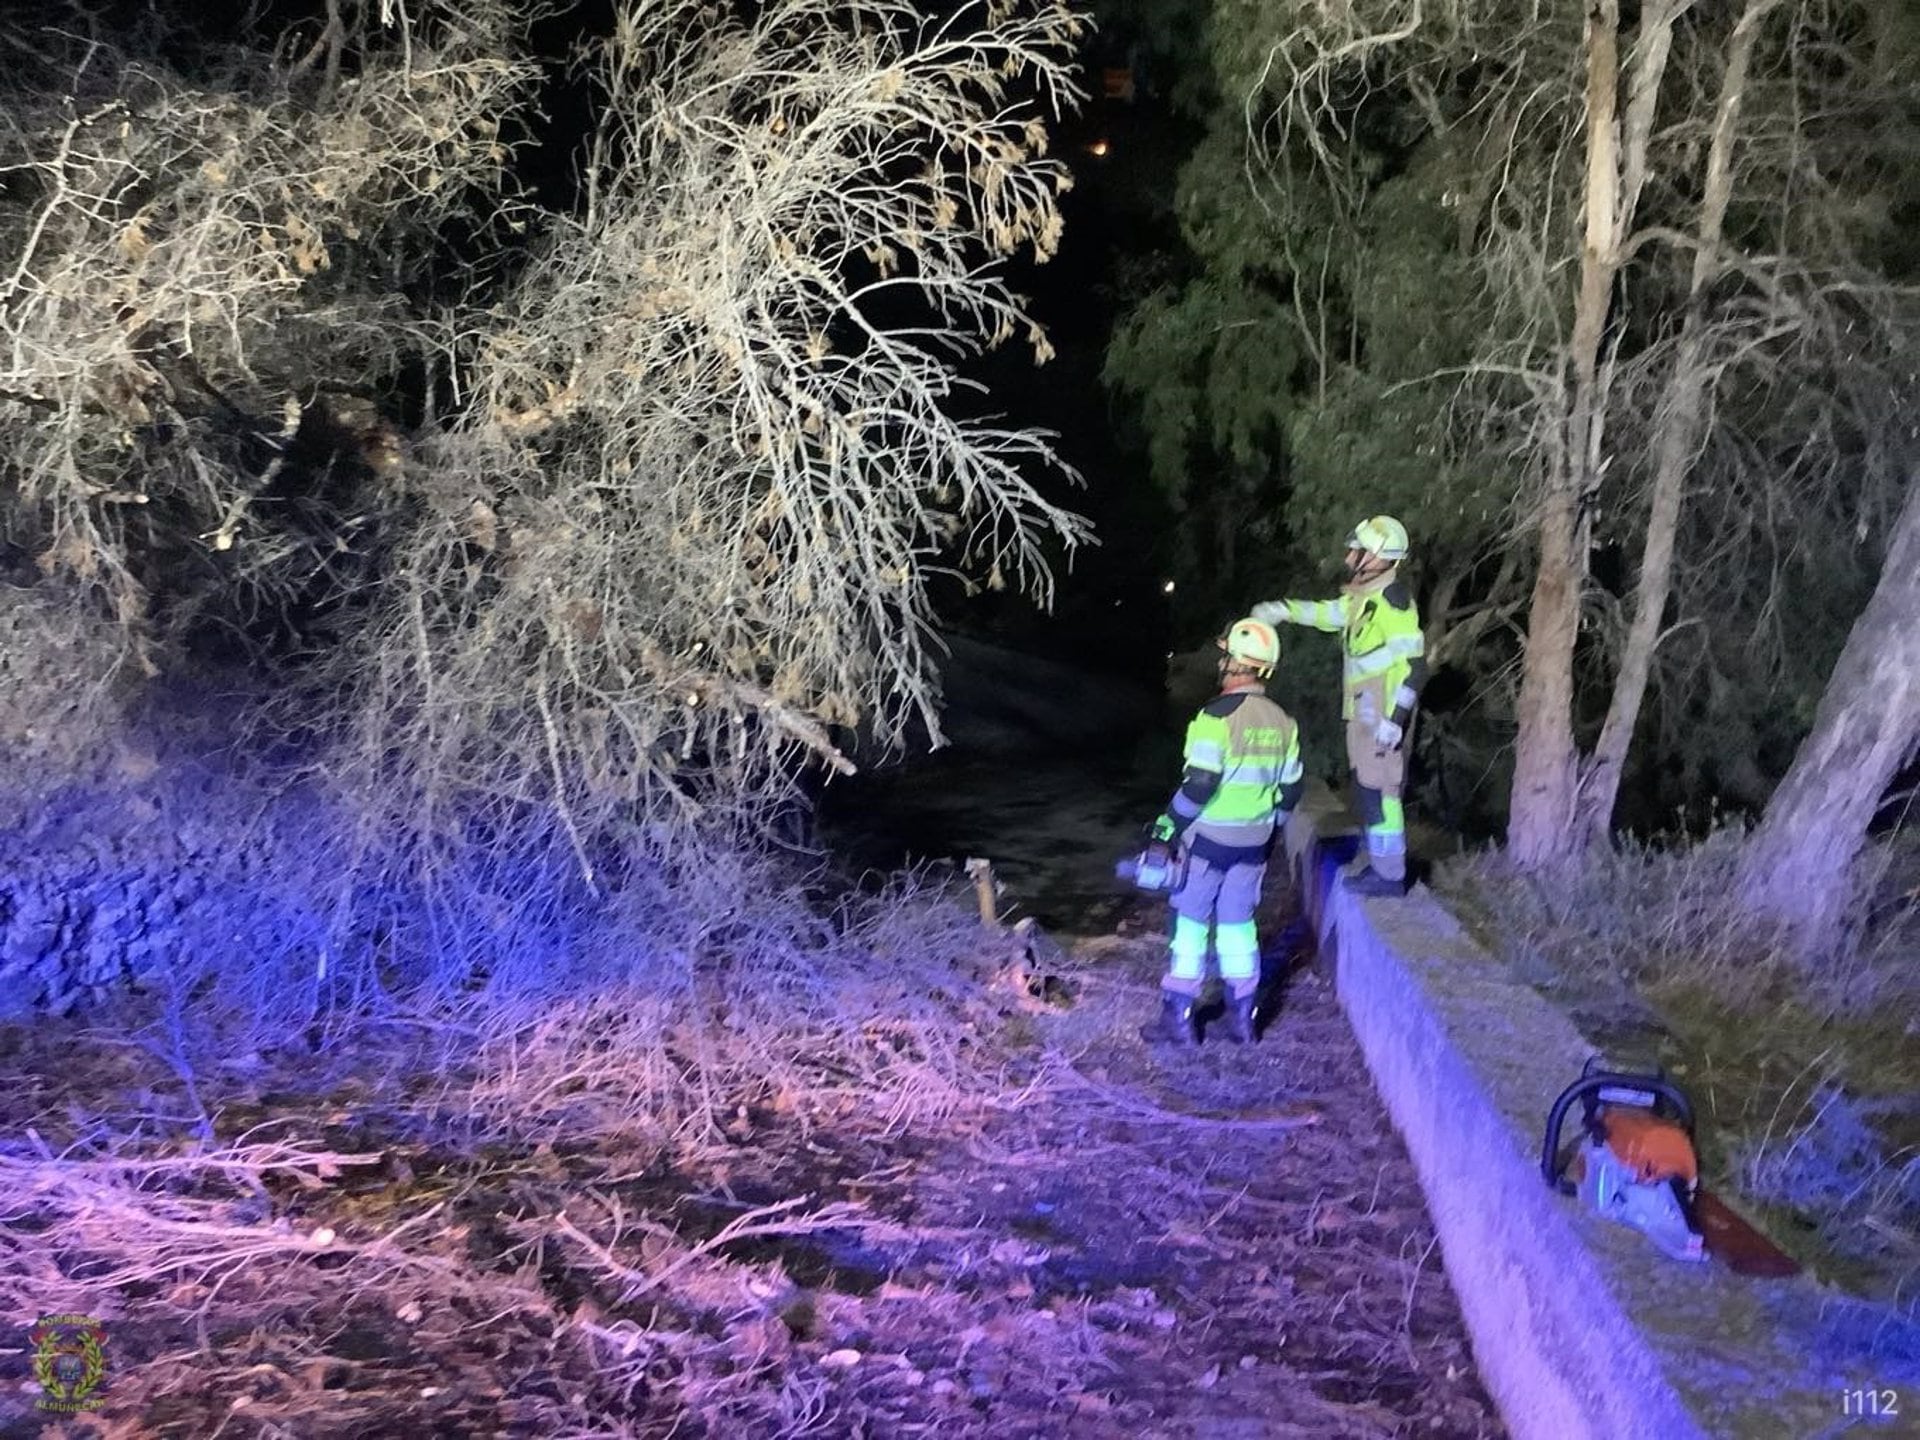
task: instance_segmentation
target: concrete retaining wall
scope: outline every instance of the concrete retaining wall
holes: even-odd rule
[[[1541,1128],[1551,1102],[1594,1051],[1565,1017],[1484,950],[1424,888],[1404,900],[1364,901],[1344,891],[1335,874],[1354,848],[1354,828],[1329,796],[1303,804],[1288,833],[1288,848],[1321,948],[1379,1091],[1416,1164],[1485,1381],[1518,1440],[1676,1440],[1705,1435],[1776,1437],[1842,1433],[1842,1392],[1848,1384],[1892,1385],[1905,1363],[1846,1342],[1834,1319],[1850,1302],[1807,1280],[1759,1281],[1733,1276],[1717,1264],[1687,1265],[1666,1260],[1638,1233],[1594,1218],[1548,1188],[1536,1170]]]

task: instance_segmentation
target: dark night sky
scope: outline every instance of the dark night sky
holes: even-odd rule
[[[1086,481],[1083,489],[1049,488],[1073,509],[1093,520],[1099,543],[1076,556],[1071,575],[1062,575],[1054,617],[1037,617],[1013,601],[960,607],[953,613],[961,625],[986,622],[1005,640],[1041,651],[1158,679],[1168,642],[1161,588],[1171,516],[1147,477],[1144,456],[1131,442],[1125,410],[1110,401],[1100,378],[1106,344],[1120,303],[1117,269],[1128,256],[1175,243],[1168,206],[1181,157],[1173,123],[1147,94],[1130,103],[1106,100],[1101,93],[1101,66],[1125,63],[1117,45],[1096,42],[1083,57],[1087,106],[1054,126],[1054,154],[1071,164],[1076,182],[1062,202],[1066,226],[1060,252],[1045,266],[1019,265],[1014,282],[1046,329],[1057,355],[1037,370],[1025,346],[1012,346],[978,367],[977,374],[992,390],[992,406],[1013,420],[1058,432],[1058,452]]]

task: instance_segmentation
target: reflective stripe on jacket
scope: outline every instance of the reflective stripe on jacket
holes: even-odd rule
[[[1343,720],[1359,715],[1370,723],[1414,708],[1424,667],[1424,638],[1410,589],[1391,571],[1366,583],[1346,586],[1338,598],[1323,601],[1291,600],[1283,602],[1291,622],[1343,635]]]
[[[1264,845],[1273,832],[1281,790],[1304,779],[1296,724],[1279,705],[1257,689],[1224,694],[1205,706],[1188,727],[1183,758],[1186,770],[1218,773],[1220,780],[1192,825],[1193,833],[1223,846],[1240,847]]]

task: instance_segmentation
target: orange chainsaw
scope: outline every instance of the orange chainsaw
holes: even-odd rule
[[[1585,1066],[1581,1078],[1561,1093],[1548,1114],[1540,1164],[1547,1183],[1559,1193],[1577,1197],[1597,1214],[1641,1230],[1669,1257],[1686,1262],[1717,1258],[1741,1275],[1782,1276],[1798,1273],[1800,1265],[1716,1197],[1700,1188],[1692,1106],[1682,1092],[1663,1073],[1639,1074],[1606,1070],[1597,1055]],[[1582,1139],[1562,1149],[1561,1134],[1566,1117],[1576,1103],[1582,1108]]]

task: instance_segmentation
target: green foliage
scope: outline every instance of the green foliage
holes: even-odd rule
[[[1175,203],[1182,240],[1203,273],[1229,286],[1270,286],[1276,295],[1285,294],[1292,281],[1287,245],[1315,242],[1332,216],[1306,213],[1308,196],[1288,196],[1284,209],[1266,206],[1250,187],[1245,139],[1239,131],[1214,124],[1204,133],[1178,175]]]
[[[1454,613],[1486,618],[1451,659],[1469,664],[1475,732],[1504,741],[1518,612],[1528,590],[1528,488],[1552,462],[1566,401],[1566,343],[1579,236],[1583,17],[1577,4],[1243,3],[1128,0],[1114,10],[1179,77],[1163,87],[1203,130],[1176,184],[1182,269],[1119,325],[1105,378],[1136,417],[1161,485],[1182,501],[1183,594],[1206,604],[1219,588],[1254,594],[1318,567],[1359,515],[1387,510],[1410,525],[1423,598],[1445,587]],[[1913,326],[1896,312],[1888,282],[1920,274],[1910,198],[1920,166],[1920,105],[1908,84],[1917,25],[1886,6],[1842,4],[1771,16],[1747,89],[1727,220],[1728,271],[1706,296],[1711,328],[1708,436],[1687,480],[1672,603],[1679,626],[1659,648],[1631,783],[1643,820],[1680,797],[1720,791],[1758,805],[1805,732],[1839,647],[1879,568],[1878,534],[1912,442]],[[1647,228],[1621,271],[1607,324],[1605,449],[1585,581],[1577,727],[1596,729],[1630,611],[1657,435],[1694,259],[1681,237],[1697,222],[1708,126],[1726,62],[1727,11],[1677,31],[1635,226]],[[1260,466],[1259,549],[1249,558],[1223,546],[1208,487],[1251,459]],[[1215,358],[1244,336],[1257,346],[1259,365]]]
[[[1312,554],[1336,553],[1355,520],[1370,513],[1391,513],[1408,526],[1422,563],[1430,567],[1460,557],[1470,557],[1499,524],[1511,494],[1490,462],[1484,469],[1450,451],[1429,386],[1397,387],[1358,367],[1336,373],[1322,402],[1303,406],[1290,433],[1295,467],[1290,514],[1296,536]]]
[[[1230,134],[1209,133],[1182,168],[1175,194],[1175,209],[1184,245],[1192,261],[1182,282],[1159,286],[1116,324],[1103,375],[1108,385],[1131,400],[1147,446],[1152,477],[1178,506],[1186,504],[1198,480],[1221,471],[1271,471],[1282,462],[1284,430],[1300,386],[1302,359],[1296,320],[1284,296],[1289,279],[1282,256],[1284,244],[1266,213],[1245,203],[1244,178]]]
[[[1106,383],[1128,401],[1157,482],[1186,513],[1190,587],[1221,565],[1222,556],[1198,500],[1224,482],[1261,549],[1237,569],[1260,584],[1325,561],[1360,515],[1386,510],[1408,521],[1429,571],[1473,561],[1501,531],[1514,486],[1513,468],[1452,402],[1489,314],[1482,284],[1462,241],[1460,148],[1469,142],[1448,133],[1401,153],[1404,126],[1388,126],[1370,141],[1355,138],[1345,182],[1363,187],[1364,205],[1330,187],[1329,177],[1297,153],[1265,154],[1249,140],[1242,95],[1256,42],[1272,21],[1222,5],[1213,10],[1211,54],[1190,47],[1184,61],[1236,79],[1215,91],[1204,132],[1178,178],[1175,206],[1185,253],[1185,276],[1144,297],[1117,325],[1105,368]]]
[[[1281,660],[1267,689],[1299,724],[1303,762],[1309,773],[1338,788],[1345,786],[1348,768],[1344,726],[1340,713],[1340,648],[1338,637],[1289,626],[1282,630]],[[1298,577],[1301,592],[1322,598],[1335,592],[1332,585]]]
[[[1137,420],[1146,433],[1151,474],[1177,505],[1186,501],[1198,477],[1224,467],[1268,466],[1277,459],[1297,369],[1284,316],[1273,299],[1204,280],[1173,290],[1161,289],[1143,301],[1117,330],[1106,360],[1105,379],[1138,402]]]
[[[1333,549],[1358,515],[1386,511],[1406,522],[1429,569],[1470,561],[1499,533],[1516,486],[1512,465],[1454,402],[1488,309],[1476,271],[1461,247],[1453,208],[1459,170],[1453,144],[1444,137],[1421,150],[1403,173],[1380,185],[1359,220],[1338,274],[1353,313],[1356,363],[1330,361],[1322,389],[1302,403],[1290,434],[1294,465],[1292,519],[1296,534],[1316,554]]]
[[[1368,368],[1385,379],[1407,380],[1445,372],[1472,357],[1491,309],[1484,279],[1470,252],[1472,222],[1463,220],[1471,161],[1459,140],[1449,133],[1427,138],[1409,157],[1405,169],[1373,190],[1354,223],[1358,241],[1342,275],[1367,352]]]

